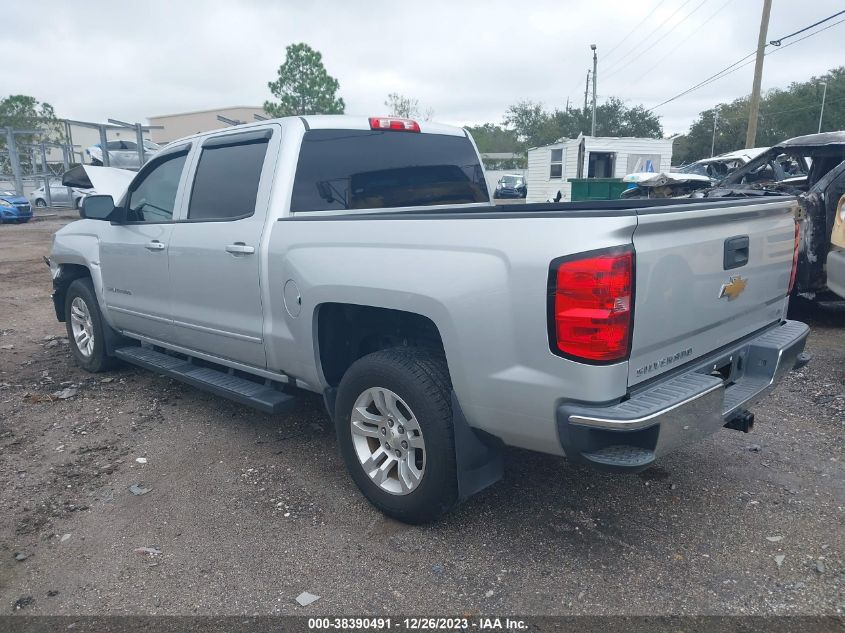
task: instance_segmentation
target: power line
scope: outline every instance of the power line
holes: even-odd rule
[[[691,92],[735,71],[743,66],[736,67],[741,63],[757,54],[755,50],[744,57],[690,88],[647,110],[649,112],[654,110]],[[749,61],[742,66],[748,65]]]
[[[660,0],[650,12],[638,23],[631,30],[628,34],[624,37],[604,55],[606,59],[610,57],[614,51],[615,51],[632,35],[638,30],[640,26],[646,22],[666,0]]]
[[[638,60],[637,58],[631,57],[627,62],[613,70],[609,74],[604,76],[605,80],[617,74]],[[674,32],[671,30],[665,33],[659,38],[654,41],[651,45],[638,53],[639,58],[644,55],[658,44],[664,39]],[[676,28],[682,24],[694,14],[699,9],[709,0],[702,0],[695,8],[672,28]]]
[[[733,0],[726,0],[719,8],[708,17],[696,28],[688,34],[665,54],[656,61],[651,63],[652,68],[648,69],[631,82],[635,83],[653,71],[653,67],[655,67],[684,44],[688,44],[690,38],[696,34],[729,4]]]
[[[778,52],[790,46],[798,43],[808,38],[818,34],[833,27],[845,22],[845,18],[823,28],[808,34],[803,37],[784,45],[777,48],[769,53],[769,54]],[[823,22],[828,20],[824,20]]]
[[[651,112],[681,97],[737,71],[752,62],[744,62],[756,54],[756,50],[718,72],[688,89],[674,96],[647,110],[647,112]],[[845,21],[844,19],[808,34],[803,37],[791,42],[765,54],[766,55],[778,52],[808,38],[816,35]],[[816,25],[826,22],[828,18],[817,23]],[[838,16],[843,12],[832,15],[831,18]],[[798,33],[808,30],[805,28]]]
[[[840,15],[845,14],[845,10],[843,10],[811,25],[803,28],[797,31],[786,36],[784,36],[779,39],[770,41],[769,44],[776,46],[780,46],[782,41],[788,39],[792,37],[808,30],[814,27],[824,23]]]
[[[684,2],[654,29],[649,33],[638,43],[628,50],[626,57],[623,58],[622,63],[627,59],[627,55],[630,55],[643,44],[648,42],[651,37],[655,34],[692,0],[685,0]],[[608,68],[603,72],[608,72],[613,68]],[[611,67],[615,66],[611,63]]]

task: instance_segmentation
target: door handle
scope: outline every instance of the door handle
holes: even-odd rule
[[[154,241],[148,242],[145,246],[145,248],[151,251],[162,251],[166,248],[164,244],[157,240],[152,240]]]
[[[737,236],[725,240],[724,244],[723,265],[723,270],[728,270],[745,266],[749,260],[749,247],[750,241],[748,236]]]
[[[236,242],[236,243],[228,245],[225,248],[226,251],[232,254],[237,255],[241,255],[254,254],[256,249],[252,246],[247,245],[243,242]]]

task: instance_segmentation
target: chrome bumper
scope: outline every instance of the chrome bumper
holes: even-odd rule
[[[728,421],[765,396],[795,365],[804,347],[810,329],[805,324],[795,321],[787,321],[730,349],[701,361],[685,372],[654,383],[635,393],[628,399],[612,405],[598,407],[567,403],[560,405],[557,412],[558,429],[562,445],[567,455],[612,470],[640,470],[648,465],[659,455],[712,434]]]

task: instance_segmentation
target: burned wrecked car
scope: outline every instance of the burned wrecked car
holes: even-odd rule
[[[636,173],[627,175],[622,180],[630,186],[622,194],[622,198],[660,198],[683,197],[691,194],[696,191],[710,187],[766,151],[769,148],[749,148],[726,153],[697,161],[663,173]]]
[[[773,197],[796,196],[798,204],[797,212],[801,229],[801,239],[795,292],[807,298],[813,298],[827,291],[826,260],[831,247],[831,236],[835,223],[837,205],[845,190],[845,130],[798,137],[781,142],[723,179],[716,186],[693,193],[692,197],[712,198],[733,197]]]

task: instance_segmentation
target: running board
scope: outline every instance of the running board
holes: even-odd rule
[[[115,349],[114,355],[122,360],[220,396],[271,414],[283,413],[293,407],[296,397],[280,391],[268,384],[254,382],[216,369],[196,365],[187,360],[156,351],[145,347],[131,346]]]

